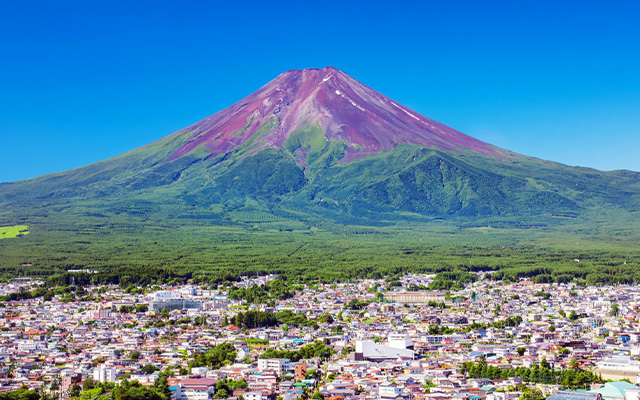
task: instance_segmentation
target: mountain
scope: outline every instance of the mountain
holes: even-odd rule
[[[142,236],[169,235],[177,227],[183,233],[242,228],[249,232],[288,232],[381,233],[380,228],[408,232],[407,227],[455,232],[477,228],[538,230],[556,227],[566,232],[598,235],[618,229],[618,221],[625,221],[624,229],[615,231],[624,236],[637,231],[637,214],[640,209],[640,174],[629,171],[606,172],[569,166],[524,156],[487,144],[430,119],[391,100],[332,67],[287,71],[241,101],[195,124],[141,148],[87,166],[22,181],[0,184],[0,225],[28,225],[30,234],[19,239],[25,243],[35,243],[50,249],[51,243],[85,243],[89,250],[99,234],[112,236],[118,231],[134,242]],[[113,243],[128,244],[113,239],[101,243],[113,251]],[[28,253],[35,248],[27,246],[19,250]]]
[[[311,146],[299,132],[313,128],[322,133],[323,138],[334,146],[339,162],[348,162],[397,147],[402,144],[431,147],[454,151],[471,150],[488,155],[501,157],[502,151],[421,115],[374,91],[333,67],[321,69],[294,70],[284,73],[245,99],[178,133],[186,141],[167,160],[176,159],[202,146],[214,156],[227,153],[242,146],[251,146],[250,155],[268,148],[277,149],[288,148],[298,163],[304,165],[310,155],[305,145]]]

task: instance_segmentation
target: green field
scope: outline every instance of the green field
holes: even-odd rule
[[[20,236],[26,235],[29,233],[28,226],[24,225],[16,225],[14,226],[8,226],[0,227],[0,239],[4,239],[13,238]]]

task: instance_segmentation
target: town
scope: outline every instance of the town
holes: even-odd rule
[[[42,290],[43,281],[21,278],[0,286],[3,302],[0,311],[0,397],[18,393],[13,398],[205,400],[210,399],[266,400],[320,399],[331,400],[368,399],[551,400],[640,400],[640,336],[640,288],[635,286],[586,286],[573,283],[549,284],[522,279],[515,283],[495,281],[479,272],[478,279],[457,290],[432,290],[433,275],[406,275],[391,279],[372,279],[338,283],[289,284],[276,275],[245,277],[238,281],[218,285],[195,283],[177,286],[163,285],[136,287],[70,285],[53,290]]]

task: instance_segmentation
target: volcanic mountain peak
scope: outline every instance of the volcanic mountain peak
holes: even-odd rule
[[[342,162],[350,161],[404,144],[432,147],[455,151],[473,150],[486,155],[501,157],[503,153],[498,149],[421,115],[405,107],[355,80],[343,72],[332,67],[320,69],[307,69],[287,71],[239,102],[177,133],[186,136],[185,144],[180,147],[169,157],[170,161],[203,146],[214,155],[224,154],[244,145],[250,146],[250,151],[255,152],[267,148],[289,148],[300,163],[304,163],[308,149],[302,142],[297,150],[287,145],[293,134],[309,130],[321,133],[326,141],[343,143],[344,149],[339,157]]]

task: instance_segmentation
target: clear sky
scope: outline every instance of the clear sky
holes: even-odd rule
[[[187,126],[238,101],[286,70],[333,65],[365,84],[420,113],[477,138],[520,153],[563,163],[605,169],[640,169],[640,3],[636,1],[379,1],[256,1],[113,1],[5,1],[0,3],[0,181],[10,181],[89,164],[136,148]]]

